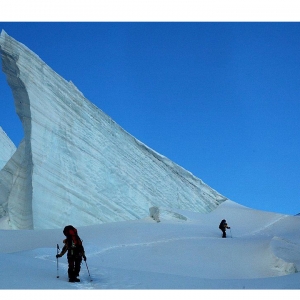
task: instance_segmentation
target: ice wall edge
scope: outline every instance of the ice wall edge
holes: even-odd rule
[[[24,139],[15,154],[0,172],[0,186],[5,192],[0,194],[0,203],[7,203],[7,213],[11,228],[16,229],[38,229],[59,228],[67,224],[82,226],[108,222],[138,219],[148,215],[150,207],[170,207],[206,213],[211,211],[227,199],[195,176],[170,160],[151,149],[128,133],[109,117],[84,97],[72,82],[68,82],[54,71],[34,53],[25,46],[8,35],[2,30],[0,38],[0,48],[2,63],[2,69],[12,90],[17,113],[24,129]]]

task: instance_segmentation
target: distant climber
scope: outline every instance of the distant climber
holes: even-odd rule
[[[227,223],[225,219],[223,219],[220,224],[219,227],[219,228],[222,232],[223,233],[222,238],[226,238],[226,229],[230,229],[230,228]]]
[[[67,238],[63,240],[64,245],[62,249],[61,253],[57,254],[56,258],[62,257],[68,250],[67,256],[68,262],[68,270],[69,282],[80,282],[79,275],[81,267],[82,257],[86,262],[86,258],[84,248],[82,244],[82,240],[80,238],[77,233],[77,229],[72,226],[73,225],[69,225],[64,228],[63,232],[66,237]]]

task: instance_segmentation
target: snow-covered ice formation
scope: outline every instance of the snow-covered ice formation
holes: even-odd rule
[[[16,148],[14,144],[9,138],[3,130],[1,126],[0,128],[0,149],[1,147],[0,156],[0,170],[2,169],[7,162],[11,157],[16,150]]]
[[[8,152],[12,158],[0,157],[1,161],[6,160],[0,172],[0,226],[15,229],[41,229],[60,228],[69,223],[79,226],[126,220],[140,219],[148,215],[150,207],[165,207],[189,210],[197,212],[210,212],[227,199],[192,174],[168,159],[154,151],[125,131],[108,116],[84,97],[72,82],[68,82],[56,73],[34,53],[2,30],[0,38],[0,49],[2,61],[2,68],[13,94],[17,113],[22,123],[24,134],[24,138],[17,150]],[[4,134],[0,132],[1,144]]]

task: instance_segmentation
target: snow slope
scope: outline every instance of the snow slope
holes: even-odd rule
[[[149,217],[141,220],[125,221],[88,226],[77,228],[84,243],[87,257],[87,267],[83,262],[80,283],[69,283],[67,276],[67,261],[65,256],[59,259],[58,272],[61,277],[57,278],[56,244],[62,245],[63,236],[62,229],[24,230],[20,231],[0,230],[1,247],[0,260],[0,289],[39,289],[62,290],[70,289],[125,290],[198,289],[300,289],[300,274],[296,271],[300,270],[300,218],[298,217],[254,210],[240,205],[228,199],[212,212],[205,214],[186,211],[161,209],[160,222],[156,222]],[[232,229],[228,231],[228,239],[222,239],[218,224],[225,217]]]

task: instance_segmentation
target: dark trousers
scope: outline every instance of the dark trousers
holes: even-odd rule
[[[80,257],[75,257],[71,256],[69,257],[68,258],[68,273],[69,279],[74,279],[79,276],[80,271],[81,267],[82,258]]]
[[[225,229],[221,229],[223,234],[222,237],[222,238],[226,238],[226,230]]]

